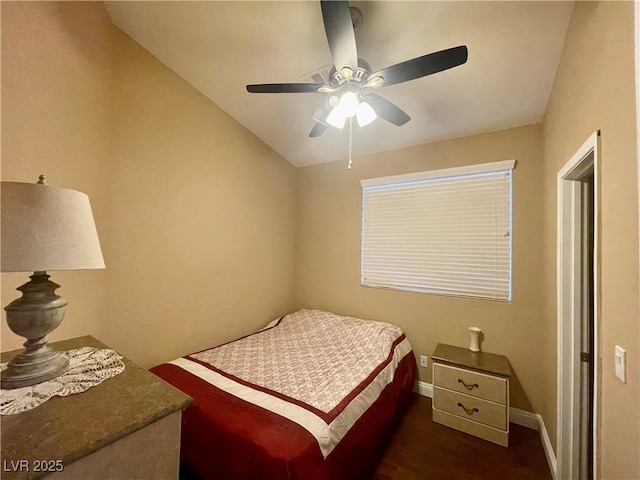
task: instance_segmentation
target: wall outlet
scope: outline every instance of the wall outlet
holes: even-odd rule
[[[616,344],[615,349],[615,371],[616,375],[622,382],[626,383],[626,350]]]
[[[420,366],[423,367],[427,367],[428,365],[428,356],[426,355],[421,355],[420,358]]]

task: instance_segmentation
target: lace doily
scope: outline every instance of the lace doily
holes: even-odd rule
[[[21,413],[35,408],[54,396],[66,396],[83,392],[107,379],[111,378],[122,372],[126,368],[120,357],[115,351],[108,349],[99,349],[91,347],[83,347],[59,353],[68,358],[70,363],[68,371],[56,378],[36,385],[13,389],[0,389],[0,415],[9,415]],[[0,364],[0,370],[6,369],[8,364]]]

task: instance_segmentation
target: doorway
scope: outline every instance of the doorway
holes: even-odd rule
[[[598,201],[599,197],[599,132],[595,132],[558,173],[558,338],[558,443],[557,478],[588,480],[595,478],[597,469],[597,403],[600,360],[599,349],[598,279],[599,217]]]

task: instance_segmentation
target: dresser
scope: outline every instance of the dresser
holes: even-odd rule
[[[54,397],[36,408],[19,414],[3,416],[1,420],[2,468],[2,480],[28,480],[42,478],[54,480],[73,479],[136,479],[177,480],[179,471],[180,435],[182,410],[192,403],[192,398],[124,357],[125,371],[83,392],[65,397]],[[109,348],[91,336],[86,336],[51,344],[56,350],[61,351],[84,347]],[[11,359],[16,352],[2,353],[2,362]]]
[[[482,352],[474,353],[468,349],[439,343],[432,356],[433,374],[433,421],[462,431],[497,444],[507,447],[509,434],[509,378],[511,374],[509,362],[505,356]]]

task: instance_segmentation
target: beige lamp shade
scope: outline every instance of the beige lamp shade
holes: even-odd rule
[[[1,200],[0,206],[1,214],[0,232],[1,250],[0,271],[5,272],[26,272],[89,269],[100,269],[105,267],[97,233],[88,196],[81,192],[40,183],[36,184],[12,182],[1,182],[0,188]]]

